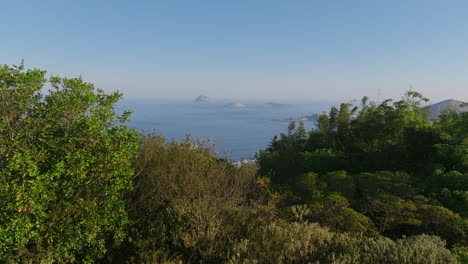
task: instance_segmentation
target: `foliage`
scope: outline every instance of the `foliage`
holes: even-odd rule
[[[452,111],[449,111],[442,115],[438,121],[435,124],[437,131],[440,135],[441,141],[436,143],[435,147],[437,151],[438,157],[441,161],[441,163],[446,171],[457,170],[464,173],[468,172],[468,112],[457,113]]]
[[[233,250],[232,256],[228,263],[256,263],[263,264],[276,263],[280,264],[285,263],[318,263],[319,258],[322,250],[332,238],[333,234],[326,229],[321,227],[317,224],[303,223],[296,223],[273,222],[259,227],[251,232],[247,238],[242,240],[236,244]]]
[[[387,238],[380,237],[376,238],[356,237],[352,238],[344,235],[339,235],[334,237],[332,244],[330,247],[332,253],[326,256],[322,263],[345,264],[361,263],[365,264],[369,263],[396,264],[442,264],[459,263],[456,257],[451,254],[445,247],[445,243],[437,237],[424,235],[399,239],[398,241],[393,241]]]
[[[459,259],[460,263],[464,263],[462,264],[468,263],[468,247],[457,247],[453,249],[452,250],[453,254]]]
[[[290,125],[288,133],[275,137],[267,149],[257,155],[260,173],[271,178],[273,189],[281,195],[280,214],[291,221],[316,221],[336,232],[362,232],[367,236],[375,237],[377,233],[393,239],[422,234],[436,235],[447,241],[449,247],[467,245],[468,186],[468,113],[457,113],[449,110],[437,120],[431,122],[425,118],[425,111],[420,105],[428,100],[416,92],[410,91],[399,101],[386,100],[380,103],[370,102],[367,97],[362,98],[360,105],[342,104],[338,108],[332,107],[329,113],[319,116],[316,129],[305,133],[306,137],[294,125]]]
[[[333,231],[337,232],[341,232],[364,233],[369,236],[376,236],[378,233],[371,219],[349,207],[349,204],[346,198],[336,193],[332,193],[318,200],[307,205],[310,213],[306,219],[312,222],[318,222],[328,227]]]
[[[122,95],[118,93],[107,94],[79,78],[45,77],[45,71],[3,66],[0,74],[0,263],[194,263],[323,263],[327,264],[370,263],[466,263],[468,258],[468,114],[448,111],[433,123],[425,119],[421,103],[428,100],[417,92],[409,91],[400,101],[387,100],[378,104],[363,98],[359,106],[343,104],[318,118],[317,129],[307,132],[303,123],[290,123],[287,133],[274,138],[267,149],[257,153],[258,164],[236,165],[212,155],[209,147],[189,139],[182,142],[169,142],[157,134],[141,135],[121,124],[127,120],[129,111],[117,116],[113,107]],[[43,86],[52,86],[51,90],[45,93]]]
[[[25,71],[22,65],[17,67],[0,66],[0,261],[44,263],[63,262],[76,262],[91,263],[102,257],[106,251],[106,243],[116,243],[123,239],[127,217],[122,197],[124,192],[131,189],[130,179],[134,173],[130,162],[136,153],[137,137],[135,132],[118,123],[126,120],[129,113],[118,116],[114,111],[114,106],[121,96],[118,92],[107,94],[79,78],[70,78],[51,77],[47,82],[44,71],[34,69]],[[48,93],[43,91],[44,85],[53,87]]]
[[[231,244],[237,239],[243,237],[248,230],[269,218],[275,205],[270,202],[267,181],[257,177],[256,166],[247,164],[238,168],[224,160],[220,160],[210,155],[210,149],[188,140],[181,143],[174,142],[166,143],[163,137],[151,134],[143,137],[141,141],[140,154],[135,163],[138,174],[135,178],[135,189],[129,198],[129,215],[133,225],[129,244],[133,251],[128,253],[143,261],[148,253],[157,248],[162,248],[183,254],[189,260],[198,260],[219,262],[224,259]]]
[[[459,263],[456,257],[445,247],[445,243],[437,237],[425,235],[403,238],[396,241],[383,237],[375,237],[371,238],[357,234],[351,236],[345,233],[339,234],[331,232],[315,223],[311,224],[307,222],[299,223],[272,222],[268,225],[259,227],[252,232],[247,239],[242,240],[235,245],[231,258],[228,263],[307,263],[344,264],[352,264],[356,263],[369,264],[379,263],[386,264],[440,264]]]

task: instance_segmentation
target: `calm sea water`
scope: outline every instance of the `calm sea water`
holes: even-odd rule
[[[224,106],[229,102],[197,103],[190,101],[126,99],[119,103],[118,109],[130,109],[134,111],[129,125],[145,133],[154,132],[165,135],[168,140],[183,140],[188,134],[193,139],[200,139],[214,145],[216,151],[221,157],[228,157],[233,161],[252,158],[256,152],[267,147],[273,136],[287,131],[288,121],[274,121],[274,119],[281,119],[304,116],[328,110],[337,103],[327,102],[313,102],[309,103],[289,102],[282,106],[274,106],[268,105],[263,102],[243,102],[249,107],[241,108],[231,108]],[[305,121],[305,126],[308,130],[314,128],[316,122],[310,121]]]

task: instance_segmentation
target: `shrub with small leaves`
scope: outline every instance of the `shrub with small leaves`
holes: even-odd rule
[[[122,240],[127,217],[124,206],[123,193],[131,188],[131,179],[133,172],[131,161],[136,154],[138,136],[136,132],[119,123],[128,119],[129,111],[118,117],[114,111],[114,106],[121,96],[118,92],[107,94],[79,78],[69,78],[52,77],[47,82],[44,70],[24,70],[23,66],[11,67],[5,66],[0,67],[0,262],[61,263],[93,263],[107,252],[107,244]],[[52,86],[51,91],[44,92],[43,86]]]
[[[329,249],[329,253],[320,263],[345,264],[352,264],[356,263],[367,264],[379,263],[380,264],[454,264],[459,263],[457,259],[449,250],[445,248],[445,242],[436,236],[422,235],[400,239],[396,241],[383,237],[371,238],[360,236],[356,236],[352,237],[346,234],[337,234],[334,238]]]
[[[135,190],[129,195],[128,204],[129,217],[132,222],[130,238],[121,251],[127,255],[120,259],[132,256],[140,263],[145,263],[149,254],[158,249],[166,249],[175,254],[183,255],[184,259],[192,262],[219,263],[225,260],[227,253],[235,241],[245,236],[248,231],[259,223],[268,221],[275,207],[271,200],[266,179],[258,177],[256,165],[248,164],[238,167],[224,160],[219,159],[212,155],[210,149],[202,144],[188,140],[183,142],[168,142],[161,136],[152,134],[141,137],[140,154],[135,161],[135,167],[138,173],[134,180]]]
[[[319,259],[321,252],[332,239],[333,233],[315,223],[303,223],[271,222],[273,223],[258,227],[245,239],[236,244],[233,250],[232,256],[229,263],[241,263],[245,264],[250,263],[255,263],[264,264],[275,263],[279,264],[286,263],[316,263]]]

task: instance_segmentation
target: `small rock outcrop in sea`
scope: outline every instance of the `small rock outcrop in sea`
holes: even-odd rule
[[[214,102],[214,99],[208,97],[203,95],[201,95],[199,96],[193,101],[199,103]]]
[[[247,107],[247,105],[237,102],[234,102],[230,103],[224,106],[227,106],[225,107],[236,108],[243,108]]]
[[[285,104],[272,102],[269,102],[265,104],[266,106],[277,107],[283,107],[290,106],[289,104]]]
[[[319,116],[319,114],[312,114],[314,115],[306,116],[296,117],[284,118],[278,119],[274,119],[271,121],[279,122],[283,122],[300,121],[314,121],[318,120]]]

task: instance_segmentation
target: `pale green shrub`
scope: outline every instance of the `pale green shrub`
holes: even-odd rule
[[[376,263],[383,264],[452,264],[459,263],[456,257],[451,254],[449,250],[445,248],[445,242],[436,236],[422,235],[401,239],[395,242],[390,239],[382,237],[377,238],[355,237],[353,238],[345,234],[335,236],[333,243],[330,249],[330,254],[320,263],[345,264],[352,264],[356,263],[367,264],[372,264]]]
[[[253,163],[237,167],[224,160],[220,160],[210,154],[210,149],[198,143],[189,141],[181,142],[166,142],[164,138],[156,135],[149,135],[142,138],[139,157],[134,161],[138,174],[134,181],[135,187],[128,200],[129,217],[132,222],[130,236],[127,242],[125,257],[132,256],[139,261],[146,258],[150,253],[161,248],[173,253],[182,255],[184,260],[207,263],[219,263],[225,261],[233,244],[246,236],[248,231],[270,219],[270,210],[274,210],[274,204],[269,203],[268,183],[257,175],[257,168]]]
[[[315,223],[296,223],[274,222],[264,226],[261,226],[252,232],[248,238],[241,241],[235,245],[232,256],[229,263],[241,263],[245,264],[250,263],[268,264],[279,263],[317,263],[321,249],[326,247],[328,243],[332,240],[333,234],[328,231],[328,229],[322,227]]]

